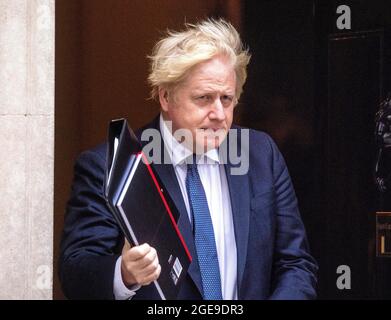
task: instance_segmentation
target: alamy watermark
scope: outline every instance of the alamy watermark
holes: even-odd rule
[[[212,149],[217,149],[220,164],[230,164],[230,175],[243,175],[247,174],[249,167],[249,129],[230,129],[228,132],[222,129],[217,130],[211,129],[197,129],[194,135],[191,130],[185,129],[172,130],[172,122],[166,120],[167,127],[172,134],[173,139],[164,142],[170,144],[166,150],[172,152],[163,152],[164,145],[161,133],[159,130],[152,128],[146,129],[142,132],[141,141],[146,143],[142,150],[149,162],[156,164],[172,164],[173,155],[174,151],[183,153],[183,159],[187,156],[186,163],[192,163],[192,154],[202,155]],[[177,148],[180,144],[183,148]]]
[[[337,278],[336,285],[339,290],[350,290],[351,288],[351,270],[349,266],[347,265],[339,265],[337,268],[336,273],[339,274],[340,274]]]
[[[351,28],[351,10],[349,6],[345,5],[341,5],[337,7],[336,12],[338,14],[340,14],[337,19],[336,21],[336,25],[339,30],[343,30],[345,29],[350,30]]]
[[[52,285],[52,275],[51,268],[47,265],[41,265],[37,267],[36,272],[37,277],[36,278],[36,282],[35,284],[37,289],[42,290],[47,290],[51,289]]]

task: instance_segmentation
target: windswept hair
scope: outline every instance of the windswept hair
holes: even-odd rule
[[[159,41],[155,46],[153,50],[152,55],[148,57],[151,61],[150,72],[148,79],[152,88],[151,93],[151,97],[157,99],[160,87],[170,90],[176,87],[181,81],[185,79],[189,72],[193,67],[214,57],[221,54],[227,56],[233,65],[236,75],[236,99],[238,100],[242,92],[243,86],[246,80],[247,74],[246,68],[250,59],[250,55],[243,45],[239,35],[235,28],[229,23],[222,19],[216,20],[212,19],[208,19],[195,24],[185,24],[185,30],[177,32],[175,31],[168,31],[166,36]]]

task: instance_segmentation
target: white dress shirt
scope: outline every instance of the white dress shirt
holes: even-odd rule
[[[197,166],[200,178],[204,188],[208,204],[214,231],[220,271],[222,290],[222,297],[226,300],[232,300],[237,299],[237,253],[229,190],[224,165],[220,161],[217,149],[212,149],[200,157]],[[192,152],[175,139],[165,123],[161,114],[160,117],[160,130],[166,147],[171,159],[182,194],[190,221],[191,221],[191,212],[186,187],[186,180],[187,170],[186,159],[192,156]],[[114,294],[116,299],[129,299],[135,294],[139,286],[132,288],[134,290],[129,290],[123,283],[121,275],[121,256],[117,261],[114,279]]]

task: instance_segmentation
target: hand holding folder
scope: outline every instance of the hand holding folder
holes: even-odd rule
[[[141,150],[141,146],[125,119],[111,121],[109,129],[105,191],[106,201],[125,237],[133,245],[139,245],[147,243],[156,249],[161,267],[160,277],[154,283],[159,294],[162,299],[175,299],[177,295],[182,281],[186,274],[191,261],[191,257],[184,241],[177,227],[174,217],[178,216],[176,207],[165,190],[164,186],[158,179]]]

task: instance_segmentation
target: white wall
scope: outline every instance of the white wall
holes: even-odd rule
[[[53,176],[54,154],[54,0],[0,0],[0,299],[52,299],[53,226]]]

